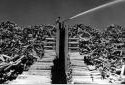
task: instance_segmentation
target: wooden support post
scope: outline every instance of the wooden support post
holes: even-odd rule
[[[68,65],[67,61],[69,60],[67,60],[68,54],[68,31],[65,27],[63,22],[58,22],[57,28],[55,29],[57,29],[56,36],[56,53],[58,61],[58,67],[59,65],[58,69],[60,69],[57,71],[61,71],[59,73],[61,74],[58,75],[60,79],[62,78],[63,79],[59,81],[61,82],[59,83],[67,83],[66,74],[66,73],[68,69]]]
[[[60,27],[59,30],[59,35],[60,33],[59,38],[59,58],[62,62],[63,67],[64,65],[65,74],[67,70],[68,72],[68,30],[65,26],[63,22],[62,22],[59,27]]]
[[[65,44],[64,48],[65,58],[65,72],[69,71],[68,70],[69,61],[68,48],[68,29],[65,25],[64,29],[65,31],[65,38],[64,42]],[[64,26],[64,25],[63,24],[63,26]]]
[[[57,66],[58,71],[60,71],[58,75],[58,78],[60,78],[59,82],[60,81],[59,83],[65,83],[66,85],[67,81],[67,74],[69,70],[69,62],[70,60],[68,54],[68,28],[65,27],[64,22],[58,22],[56,36],[56,52],[58,64],[57,62],[58,65]]]
[[[61,61],[62,65],[64,68],[65,70],[65,30],[64,23],[59,23],[59,60]]]
[[[61,23],[58,23],[56,27],[56,50],[55,48],[56,52],[56,58],[59,58],[59,44],[60,32],[59,30]]]
[[[71,67],[70,63],[71,65],[70,61],[70,57],[68,53],[69,53],[69,48],[68,50],[69,45],[68,47],[69,43],[68,45],[69,40],[68,35],[68,27],[64,25],[63,24],[65,32],[65,35],[64,46],[65,44],[64,49],[65,57],[64,55],[65,61],[64,60],[65,64],[65,72],[67,84],[70,84],[72,80],[72,73]]]

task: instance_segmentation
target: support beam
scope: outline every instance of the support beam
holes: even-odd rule
[[[61,26],[60,27],[61,23],[58,23],[56,26],[56,54],[58,59],[59,57],[59,42],[60,34],[59,29]]]
[[[71,73],[69,72],[70,66],[70,59],[68,53],[68,29],[69,28],[65,27],[64,22],[58,22],[56,36],[56,53],[57,57],[55,63],[55,65],[54,65],[56,69],[57,70],[58,70],[56,78],[58,79],[58,82],[55,81],[55,83],[60,84],[67,84],[69,82],[70,78],[69,77]]]

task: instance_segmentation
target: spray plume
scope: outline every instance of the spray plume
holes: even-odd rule
[[[115,0],[115,1],[107,3],[97,7],[91,9],[84,12],[78,14],[66,20],[65,21],[73,19],[86,14],[100,9],[108,6],[111,6],[117,3],[125,1],[125,0]]]

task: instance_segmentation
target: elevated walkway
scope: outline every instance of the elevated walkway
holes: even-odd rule
[[[95,70],[94,71],[94,66],[87,66],[84,62],[84,55],[80,55],[79,52],[71,52],[70,54],[69,52],[72,68],[72,83],[75,84],[112,84],[108,82],[110,81],[105,79],[103,80],[101,79],[101,75],[99,71]],[[93,68],[92,72],[90,69],[92,69]]]
[[[52,80],[51,79],[52,75],[51,74],[51,69],[53,65],[53,60],[55,59],[56,55],[54,50],[45,50],[45,54],[43,58],[34,63],[29,69],[28,71],[24,71],[21,75],[18,76],[16,80],[11,81],[9,84],[51,84]]]

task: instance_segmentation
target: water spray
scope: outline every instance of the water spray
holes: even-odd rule
[[[63,21],[67,21],[78,17],[92,12],[100,9],[103,8],[114,5],[115,4],[125,1],[125,0],[115,0],[115,1],[107,3],[97,7],[91,9],[84,12],[78,14],[68,19],[67,19]]]

